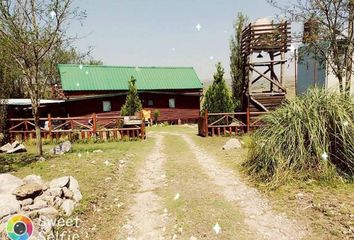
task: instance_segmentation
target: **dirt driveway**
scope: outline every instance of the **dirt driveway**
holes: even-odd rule
[[[154,131],[150,136],[155,140],[155,145],[146,157],[145,162],[137,172],[136,176],[140,185],[133,197],[134,201],[126,212],[126,223],[119,234],[118,239],[135,239],[139,240],[164,239],[267,239],[292,240],[303,239],[306,234],[306,227],[300,223],[290,219],[286,215],[274,212],[270,202],[255,189],[249,186],[233,171],[224,166],[204,148],[198,145],[189,134],[158,131]]]

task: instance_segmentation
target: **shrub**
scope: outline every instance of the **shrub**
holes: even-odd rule
[[[296,98],[270,114],[264,117],[265,127],[256,131],[253,136],[253,141],[248,160],[244,164],[250,174],[254,176],[259,180],[275,185],[281,184],[290,178],[306,179],[331,180],[337,176],[342,176],[346,178],[353,178],[354,170],[354,103],[353,99],[335,93],[327,92],[323,90],[314,89],[308,91],[305,95]]]

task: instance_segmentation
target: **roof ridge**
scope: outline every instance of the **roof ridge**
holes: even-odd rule
[[[112,65],[86,65],[84,64],[81,66],[86,67],[96,67],[113,68],[146,68],[153,69],[151,68],[164,69],[194,69],[194,67],[188,66],[190,67],[184,66],[185,67],[181,66],[182,67],[176,66],[130,66]],[[81,65],[79,64],[58,64],[58,66],[74,67],[78,67]]]

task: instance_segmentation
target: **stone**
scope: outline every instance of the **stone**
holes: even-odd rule
[[[72,191],[65,187],[64,186],[63,191],[64,197],[69,199],[73,199],[74,194],[73,193]]]
[[[20,211],[20,203],[17,201],[15,196],[10,194],[0,194],[0,219],[1,219],[9,215],[17,213]]]
[[[71,190],[73,194],[73,200],[76,202],[78,202],[82,200],[82,195],[80,191],[79,184],[78,182],[74,177],[70,176],[70,179],[69,190]]]
[[[75,202],[73,200],[67,199],[62,203],[61,208],[66,216],[71,216],[74,210]]]
[[[47,160],[43,157],[40,157],[38,160],[39,162],[43,162]]]
[[[103,151],[99,149],[98,150],[94,150],[93,153],[103,153]]]
[[[32,183],[36,183],[40,185],[45,185],[45,184],[41,177],[37,175],[30,175],[26,176],[24,179],[23,177],[23,181],[25,184]]]
[[[13,149],[12,145],[9,143],[6,144],[1,147],[0,148],[0,152],[5,152],[9,151]]]
[[[54,204],[52,206],[58,209],[60,208],[64,201],[63,199],[57,197],[57,198],[54,199]]]
[[[22,144],[21,144],[16,147],[12,149],[7,151],[6,153],[8,154],[19,153],[23,152],[27,152],[26,147]]]
[[[6,173],[7,174],[0,174],[0,194],[12,194],[15,189],[20,186],[24,184],[24,183],[21,179],[14,176]]]
[[[69,185],[69,179],[70,181],[69,177],[65,176],[65,177],[58,178],[51,181],[49,185],[50,189],[55,188],[61,188],[65,187]]]
[[[26,206],[22,208],[25,211],[32,211],[37,210],[48,207],[48,205],[45,201],[41,200],[37,200],[34,204]]]
[[[17,141],[16,141],[11,144],[12,148],[13,149],[19,146],[21,144]]]
[[[52,219],[56,218],[59,214],[59,211],[53,207],[48,207],[46,208],[40,209],[38,212],[40,216],[43,216],[47,218]]]
[[[71,143],[70,141],[66,141],[56,146],[52,149],[50,150],[50,154],[61,155],[71,151],[72,147]]]
[[[62,188],[58,187],[59,188],[51,188],[46,191],[45,191],[43,195],[47,196],[60,197],[64,194],[63,193]]]
[[[18,187],[14,190],[13,194],[22,199],[31,197],[36,196],[38,196],[43,190],[43,186],[39,184],[35,183],[28,183]]]
[[[224,146],[223,145],[223,150],[239,149],[241,148],[241,144],[239,140],[234,138],[229,140],[228,140]]]
[[[29,198],[27,199],[23,199],[25,200],[19,201],[19,202],[21,206],[22,207],[27,206],[33,204],[34,200],[33,202],[33,199]]]

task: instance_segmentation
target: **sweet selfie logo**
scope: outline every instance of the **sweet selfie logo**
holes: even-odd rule
[[[21,215],[16,215],[12,217],[8,221],[7,225],[6,232],[8,236],[11,240],[29,240],[33,233],[33,222],[28,217]]]

